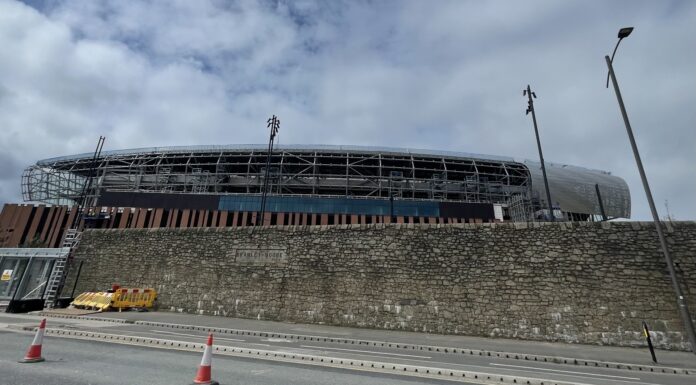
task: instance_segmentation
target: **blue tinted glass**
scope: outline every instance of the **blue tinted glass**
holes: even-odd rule
[[[266,210],[270,212],[326,213],[331,214],[356,214],[389,216],[391,209],[390,201],[385,199],[360,199],[338,198],[294,197],[284,197],[272,196],[267,198]],[[422,216],[435,217],[439,216],[439,206],[437,202],[425,201],[407,201],[395,200],[393,204],[395,216]],[[259,211],[261,198],[257,196],[242,196],[221,196],[219,203],[219,210],[238,211]]]

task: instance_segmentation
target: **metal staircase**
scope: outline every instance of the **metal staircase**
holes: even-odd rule
[[[45,307],[49,308],[53,308],[56,300],[59,294],[59,291],[63,285],[66,277],[65,272],[68,260],[71,256],[74,249],[80,241],[81,233],[78,229],[67,229],[62,244],[62,248],[70,248],[70,251],[56,260],[49,278],[45,298]]]

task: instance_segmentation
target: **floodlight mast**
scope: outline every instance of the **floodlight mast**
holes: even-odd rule
[[[270,128],[270,133],[269,144],[263,183],[262,190],[260,210],[255,222],[256,227],[260,223],[262,227],[264,225],[263,218],[265,214],[266,205],[268,188],[269,171],[271,162],[274,140],[275,137],[278,132],[280,124],[280,120],[274,115],[267,120],[267,128]]]
[[[540,139],[539,135],[537,122],[533,102],[533,98],[536,98],[536,94],[531,89],[530,85],[528,85],[526,90],[523,90],[523,96],[528,96],[528,107],[526,111],[527,116],[531,111],[533,120],[534,128],[541,166],[549,212],[551,222],[555,221],[555,217],[552,204],[550,191],[548,182]]]
[[[620,41],[631,33],[634,28],[630,27],[621,29],[618,35],[619,41],[616,46],[611,58],[606,54],[605,59],[609,70],[608,76],[611,78],[629,140],[645,192],[658,236],[673,288],[677,298],[678,309],[683,322],[685,331],[691,346],[692,352],[696,354],[696,334],[687,303],[680,286],[677,278],[675,269],[662,228],[662,224],[659,218],[641,159],[635,140],[613,67],[613,58]]]

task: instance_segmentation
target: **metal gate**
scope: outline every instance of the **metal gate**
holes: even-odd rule
[[[47,285],[52,270],[56,260],[64,257],[69,253],[69,248],[0,248],[0,307],[9,312],[22,312],[42,309]]]

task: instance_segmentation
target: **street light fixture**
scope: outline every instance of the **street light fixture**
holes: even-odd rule
[[[619,45],[622,40],[630,35],[633,30],[633,27],[624,27],[626,28],[621,28],[618,33],[618,40],[612,54],[610,61],[613,63],[613,61],[614,57]],[[609,73],[607,74],[606,89],[609,86],[610,74]]]
[[[621,39],[622,39],[629,36],[633,30],[633,27],[624,27],[626,28],[621,28],[618,33],[618,38]],[[616,52],[616,49],[613,51]]]
[[[684,297],[676,275],[674,264],[668,249],[667,244],[647,179],[624,104],[613,67],[613,58],[620,41],[631,33],[634,28],[630,27],[621,29],[618,35],[619,41],[618,41],[611,58],[607,54],[605,57],[609,72],[608,76],[612,81],[626,129],[645,192],[649,205],[660,243],[671,280],[677,299],[677,304],[687,336],[691,344],[692,352],[696,353],[696,335],[690,314],[688,308],[687,302]]]

